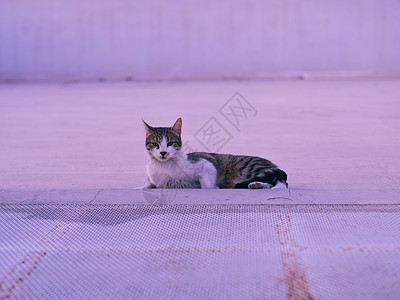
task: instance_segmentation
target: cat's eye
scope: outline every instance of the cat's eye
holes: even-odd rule
[[[151,144],[155,147],[159,148],[159,144],[155,142],[154,142]]]
[[[175,143],[173,142],[168,142],[167,145],[167,147],[169,147],[173,145]]]

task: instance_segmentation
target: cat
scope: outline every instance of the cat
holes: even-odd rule
[[[229,188],[250,189],[269,188],[281,186],[288,187],[287,178],[287,174],[270,161],[259,157],[251,156],[235,155],[199,152],[194,152],[186,154],[182,149],[181,128],[182,130],[182,119],[179,117],[172,127],[153,127],[143,121],[146,132],[145,148],[149,158],[147,166],[147,173],[148,177],[144,188]]]

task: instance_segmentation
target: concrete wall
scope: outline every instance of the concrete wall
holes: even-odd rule
[[[400,74],[400,0],[222,0],[214,1],[179,0],[171,1],[155,0],[145,1],[123,0],[0,0],[0,80],[49,79],[91,79],[101,77],[107,79],[123,79],[128,77],[139,79],[260,77],[301,73],[338,74]]]

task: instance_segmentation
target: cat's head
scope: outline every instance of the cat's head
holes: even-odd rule
[[[165,162],[177,156],[182,146],[181,133],[182,121],[179,117],[172,127],[153,127],[149,125],[143,121],[145,127],[146,133],[146,138],[145,145],[147,152],[151,158],[154,158],[161,162]]]

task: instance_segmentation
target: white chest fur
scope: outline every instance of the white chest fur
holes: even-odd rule
[[[147,172],[150,182],[158,188],[216,188],[217,171],[212,163],[204,159],[194,162],[187,160],[186,155],[180,156],[165,162],[161,162],[152,158],[147,165]]]

